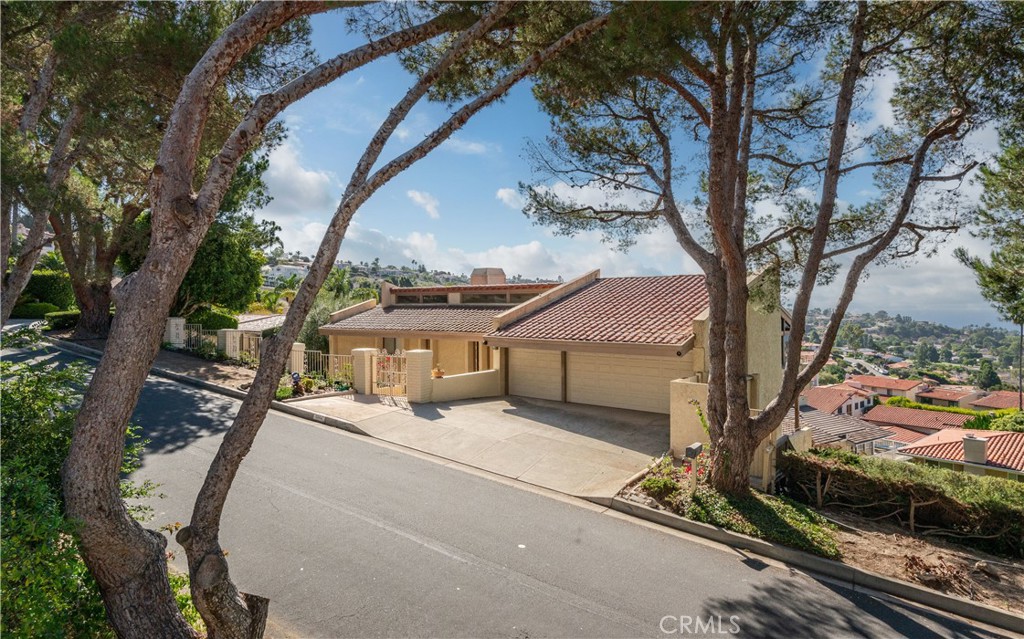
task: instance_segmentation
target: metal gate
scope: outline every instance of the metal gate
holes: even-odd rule
[[[371,389],[373,394],[393,396],[406,396],[406,358],[401,350],[392,354],[384,350],[380,350],[375,354],[371,356]]]

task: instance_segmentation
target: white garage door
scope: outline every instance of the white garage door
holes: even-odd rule
[[[556,351],[521,349],[511,348],[509,352],[509,394],[514,395],[558,401],[562,401],[561,378],[561,353]]]
[[[670,410],[670,381],[692,375],[689,357],[628,356],[569,352],[567,358],[567,401],[577,403],[599,405],[668,414]]]

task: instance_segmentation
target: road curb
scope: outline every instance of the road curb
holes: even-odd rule
[[[865,588],[891,595],[945,612],[1014,632],[1024,633],[1024,617],[994,607],[938,592],[912,583],[884,576],[852,566],[706,524],[686,519],[676,515],[615,497],[611,502],[611,509],[739,549],[747,551],[838,580],[855,588]]]
[[[364,436],[369,436],[366,432],[347,421],[275,400],[271,402],[271,408],[277,411]],[[156,367],[152,367],[149,372],[154,375],[213,392],[238,400],[244,400],[247,395],[245,391],[210,382],[179,373]],[[44,336],[45,340],[58,348],[89,357],[97,359],[102,356],[102,351],[75,343]]]

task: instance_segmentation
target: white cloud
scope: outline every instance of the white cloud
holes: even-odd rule
[[[627,209],[640,209],[653,200],[653,196],[631,188],[625,188],[617,190],[601,184],[596,180],[580,186],[575,186],[563,181],[558,181],[551,185],[543,185],[536,187],[537,191],[551,193],[562,199],[573,201],[584,206],[592,206],[596,208],[611,207],[619,207]]]
[[[871,114],[870,124],[866,128],[869,133],[879,126],[894,127],[896,123],[896,117],[891,102],[900,78],[895,70],[887,69],[872,78],[871,87],[871,99],[865,106]]]
[[[257,213],[262,217],[273,220],[283,225],[287,219],[331,215],[337,205],[338,196],[334,194],[334,179],[330,172],[307,169],[302,165],[299,151],[292,141],[286,141],[270,153],[269,166],[264,176],[269,195],[273,198],[269,205]]]
[[[509,277],[518,276],[555,279],[560,276],[568,279],[594,269],[600,269],[603,276],[653,275],[698,272],[696,266],[686,257],[669,230],[661,228],[638,239],[636,246],[628,253],[613,250],[602,241],[598,232],[585,233],[570,240],[532,241],[512,245],[502,244],[473,250],[444,246],[433,233],[412,232],[402,237],[389,236],[381,231],[352,223],[340,253],[345,260],[370,261],[377,256],[386,264],[406,264],[414,260],[434,269],[456,273],[469,273],[474,268],[484,266],[501,267]]]
[[[299,251],[305,255],[315,255],[318,250],[328,225],[318,222],[295,223],[283,224],[279,236],[286,251]]]
[[[485,155],[493,152],[500,153],[501,149],[500,145],[492,143],[467,140],[459,137],[453,136],[444,142],[441,146],[441,148],[460,154],[467,155]]]
[[[500,200],[503,204],[509,208],[517,211],[521,210],[525,204],[525,201],[516,189],[505,187],[499,189],[496,193],[496,199]]]
[[[408,190],[406,194],[417,206],[424,209],[430,218],[435,219],[440,219],[439,202],[434,196],[426,192],[415,190]]]

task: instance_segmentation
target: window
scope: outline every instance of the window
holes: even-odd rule
[[[538,293],[509,293],[509,301],[516,304],[524,302],[529,300],[535,297]]]
[[[448,302],[448,298],[447,294],[434,294],[430,295],[422,295],[422,303],[427,304],[445,304]]]
[[[383,338],[383,349],[389,354],[394,354],[396,350],[397,346],[397,338]]]
[[[507,303],[507,295],[503,293],[490,294],[480,293],[474,294],[463,294],[462,298],[462,302],[466,304],[502,304]]]
[[[395,304],[416,304],[420,302],[420,298],[419,295],[411,294],[400,294],[396,295]]]

